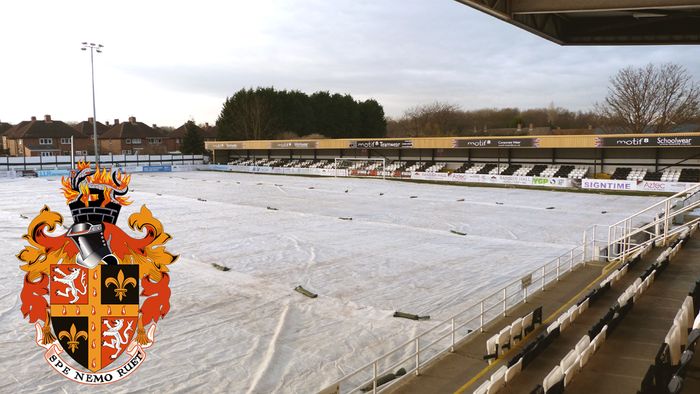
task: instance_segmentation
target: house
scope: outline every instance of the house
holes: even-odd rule
[[[170,152],[181,151],[182,143],[187,131],[186,127],[188,123],[186,123],[166,135],[168,136],[166,143]],[[203,136],[205,141],[212,141],[217,139],[218,128],[215,126],[210,126],[209,123],[205,123],[204,126],[195,125],[198,132]]]
[[[12,125],[8,123],[0,121],[0,147],[1,149],[0,154],[7,154],[6,149],[7,151],[6,142],[6,137],[4,136],[5,132],[11,128],[12,128]]]
[[[52,120],[50,115],[45,115],[44,120],[38,120],[33,115],[29,121],[23,121],[7,130],[3,135],[3,139],[11,156],[47,156],[70,155],[71,137],[73,137],[74,143],[74,148],[77,154],[89,154],[90,149],[90,139],[67,124],[61,121]]]
[[[88,117],[87,121],[83,121],[74,126],[74,128],[84,135],[92,138],[94,132],[93,117]],[[102,135],[103,133],[107,131],[110,127],[98,121],[95,125],[96,125],[97,131],[98,136]]]
[[[116,118],[113,126],[99,137],[100,141],[100,150],[102,154],[112,153],[113,154],[166,154],[168,150],[164,142],[165,136],[163,132],[156,128],[155,129],[141,122],[137,122],[136,118],[131,116],[128,122],[119,123],[121,122]]]

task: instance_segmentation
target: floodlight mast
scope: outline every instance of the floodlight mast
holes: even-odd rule
[[[94,43],[82,42],[81,50],[85,51],[90,48],[91,73],[92,91],[93,117],[93,137],[94,143],[95,165],[99,167],[99,160],[98,139],[96,123],[97,123],[96,111],[95,92],[94,62],[94,52],[101,53],[102,51],[103,45]]]

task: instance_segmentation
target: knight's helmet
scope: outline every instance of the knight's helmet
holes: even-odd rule
[[[130,176],[125,175],[114,169],[110,171],[97,167],[93,169],[89,163],[79,162],[76,169],[72,170],[69,178],[62,178],[63,190],[74,221],[67,234],[77,246],[80,252],[76,259],[77,263],[88,268],[93,268],[103,261],[107,264],[118,264],[118,260],[111,252],[109,239],[105,239],[105,223],[116,224],[121,207],[130,203],[125,196],[128,191]]]

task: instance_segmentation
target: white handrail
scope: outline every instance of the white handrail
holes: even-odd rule
[[[597,224],[585,230],[582,244],[532,271],[524,277],[510,282],[501,288],[439,323],[341,378],[326,388],[323,392],[352,393],[358,391],[371,391],[375,393],[385,390],[412,373],[419,374],[420,369],[448,351],[454,351],[455,345],[480,332],[493,321],[507,315],[509,309],[526,301],[532,291],[544,291],[548,284],[559,280],[562,275],[587,262],[601,257],[625,259],[649,243],[662,236],[664,240],[681,230],[670,228],[669,218],[700,206],[700,199],[676,211],[671,212],[670,203],[675,199],[686,196],[686,200],[694,196],[700,196],[700,185],[696,185],[617,222],[608,227],[608,242],[596,240]],[[651,226],[655,226],[661,221],[665,222],[663,235],[657,234],[648,241],[633,245],[630,241],[632,236]],[[666,208],[664,216],[639,228],[632,228],[632,220],[662,205]],[[378,387],[378,379],[402,365],[406,365],[406,374]],[[611,253],[613,239],[618,243],[624,241],[621,255]],[[439,344],[449,337],[449,342],[437,350],[432,349],[433,354],[427,353],[430,348]],[[596,248],[602,242],[607,249],[606,256],[601,256]],[[462,336],[458,332],[476,321],[479,323]],[[438,333],[437,339],[432,339],[421,347],[421,339],[427,340],[428,335]],[[460,324],[455,322],[472,310],[473,314]],[[616,238],[611,234],[617,231],[619,226],[623,226],[621,237]],[[404,352],[398,361],[389,359],[400,352]],[[594,251],[589,260],[587,252],[589,247]],[[412,344],[415,349],[411,351],[407,350]],[[496,314],[490,313],[496,309],[500,311]],[[343,386],[356,384],[348,389]],[[509,295],[509,288],[515,287]],[[387,364],[380,370],[380,364]],[[590,231],[592,236],[587,236]],[[700,221],[696,219],[691,222]]]
[[[331,387],[338,386],[342,393],[350,393],[370,388],[373,392],[383,391],[404,377],[400,377],[380,387],[376,387],[376,379],[413,360],[407,367],[406,377],[412,373],[418,374],[420,369],[445,352],[453,350],[455,345],[478,332],[493,321],[506,315],[509,309],[527,300],[527,297],[536,291],[545,289],[548,284],[558,281],[562,275],[585,263],[584,257],[587,244],[576,247],[525,275],[531,279],[525,282],[521,278],[510,282],[501,288],[416,336],[402,343],[379,357],[355,370],[334,383]],[[390,359],[401,352],[404,354],[398,362]],[[468,326],[472,327],[464,336],[458,332]],[[410,344],[416,348],[405,355]],[[355,386],[348,388],[343,387],[347,384],[352,385],[353,379]],[[445,342],[445,346],[435,349],[441,342]],[[436,338],[430,337],[433,333]]]

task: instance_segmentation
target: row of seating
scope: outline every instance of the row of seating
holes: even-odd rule
[[[590,172],[589,166],[557,165],[549,165],[541,164],[535,165],[480,163],[481,164],[463,163],[455,168],[446,162],[438,162],[426,161],[412,162],[401,160],[397,160],[386,165],[385,171],[392,173],[398,171],[404,173],[408,173],[416,171],[435,172],[453,172],[471,174],[510,175],[519,176],[531,176],[582,179]],[[644,168],[617,167],[611,176],[611,179],[630,180],[640,181],[647,180],[673,182],[700,182],[700,169],[688,169],[668,168],[662,172],[651,172]],[[251,166],[249,165],[294,168],[335,168],[335,160],[287,159],[256,159],[240,158],[227,163],[231,165]],[[348,169],[355,170],[376,170],[381,165],[376,161],[354,161]]]
[[[525,316],[515,320],[509,325],[500,330],[501,331],[488,339],[486,343],[486,355],[483,357],[491,363],[497,359],[508,349],[509,349],[535,329],[542,321],[542,307],[540,306]]]
[[[487,354],[483,359],[488,359],[490,364],[507,350],[520,341],[542,323],[542,307],[540,306],[525,316],[515,320],[510,325],[505,327],[497,334],[487,340]],[[492,374],[490,378],[479,386],[474,393],[483,394],[490,394],[495,393],[501,389],[513,379],[522,370],[523,360],[521,359],[514,363],[502,366]]]
[[[594,288],[582,299],[563,313],[542,333],[534,340],[527,345],[504,366],[495,371],[492,376],[474,391],[475,394],[495,393],[506,385],[528,365],[573,323],[576,318],[586,311],[590,305],[594,303],[616,282],[627,272],[629,267],[639,261],[654,246],[650,243],[634,254],[628,263],[617,269],[602,282],[599,287]],[[578,344],[548,376],[536,390],[544,392],[556,392],[560,385],[563,391],[564,383],[570,381],[573,377],[588,361],[589,356],[596,351],[604,340],[607,334],[608,327],[603,324],[592,328],[586,336],[582,337]],[[487,353],[484,357],[490,363],[494,361],[507,350],[517,343],[517,336],[521,325],[521,319],[516,319],[512,324],[504,328],[497,334],[488,339],[486,345]],[[614,315],[609,315],[604,322],[611,322]],[[534,312],[539,315],[541,322],[541,307]],[[527,315],[522,321],[528,322]]]
[[[643,394],[662,393],[677,393],[681,392],[686,369],[693,357],[698,339],[700,339],[700,280],[698,280],[683,301],[674,318],[672,325],[658,351],[653,364],[648,369],[642,381],[639,393]],[[668,264],[675,256],[680,247],[698,230],[698,223],[682,231],[672,246],[668,247],[658,258],[663,258],[662,263]],[[666,267],[657,260],[656,264],[662,269]]]
[[[632,305],[632,300],[622,298],[618,298],[618,300],[605,316],[596,323],[561,360],[548,374],[538,386],[534,389],[532,393],[562,393],[574,378],[588,362],[591,356],[598,351],[609,334],[619,323],[629,311]],[[632,256],[629,261],[606,277],[599,286],[593,289],[578,303],[565,312],[551,325],[546,330],[551,334],[560,334],[580,315],[587,309],[589,304],[594,303],[627,273],[630,267],[637,263],[654,245],[649,243]],[[622,293],[627,294],[629,289]]]

